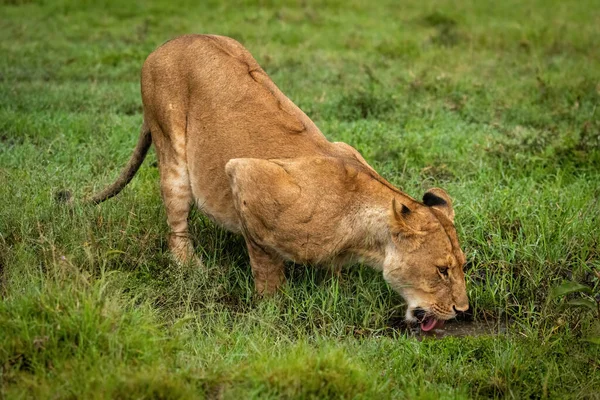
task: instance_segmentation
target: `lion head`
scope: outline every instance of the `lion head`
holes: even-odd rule
[[[457,234],[453,223],[454,215],[451,199],[443,189],[435,188],[426,192],[423,198],[423,203],[413,202],[408,206],[393,200],[391,208],[390,228],[392,239],[384,264],[383,275],[387,282],[407,300],[406,321],[420,321],[422,330],[430,330],[443,324],[443,321],[453,318],[460,311],[465,311],[469,308],[463,269],[466,260],[458,242]]]

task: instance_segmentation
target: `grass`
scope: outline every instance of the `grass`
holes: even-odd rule
[[[330,1],[311,4],[269,1],[234,3],[178,1],[153,2],[8,0],[0,1],[0,200],[0,398],[490,398],[600,398],[600,346],[583,340],[598,330],[598,317],[585,309],[564,306],[581,293],[554,300],[548,298],[552,288],[571,280],[600,291],[600,109],[600,16],[596,1],[441,2],[432,0],[397,2]],[[404,304],[377,273],[362,266],[349,266],[338,278],[311,266],[290,266],[285,291],[270,299],[257,299],[242,240],[219,229],[198,213],[191,216],[196,247],[208,266],[203,270],[178,269],[169,259],[165,240],[167,229],[159,193],[155,154],[151,154],[132,183],[117,197],[97,207],[80,205],[69,210],[54,203],[53,195],[65,187],[83,197],[114,180],[132,150],[142,118],[138,78],[142,61],[155,47],[174,36],[191,32],[231,35],[245,45],[283,91],[314,120],[329,139],[353,144],[384,177],[417,198],[429,187],[442,186],[454,197],[459,235],[469,261],[467,281],[474,320],[510,320],[508,335],[417,340],[399,328]]]

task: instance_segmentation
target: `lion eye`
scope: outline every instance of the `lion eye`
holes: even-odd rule
[[[443,276],[446,277],[448,277],[448,267],[442,267],[438,266],[437,268],[439,273]]]

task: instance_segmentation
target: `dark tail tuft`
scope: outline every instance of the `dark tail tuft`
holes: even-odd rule
[[[54,197],[55,201],[60,204],[71,204],[73,201],[73,197],[71,191],[64,189],[66,190],[60,190],[56,192],[55,191]]]

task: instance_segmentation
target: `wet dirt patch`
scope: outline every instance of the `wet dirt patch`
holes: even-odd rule
[[[406,329],[410,336],[414,337],[419,341],[427,339],[442,339],[448,337],[468,337],[491,336],[503,335],[507,334],[507,325],[505,322],[497,321],[474,321],[470,322],[464,321],[448,321],[442,329],[434,329],[428,332],[424,332],[418,327]]]
[[[506,335],[511,322],[496,319],[480,315],[479,318],[486,318],[483,320],[473,320],[475,319],[471,308],[465,312],[459,314],[456,318],[446,321],[442,328],[436,328],[426,332],[421,330],[419,324],[411,324],[406,322],[403,313],[395,313],[387,322],[388,328],[381,332],[375,334],[393,337],[399,333],[416,339],[420,341],[428,339],[442,339],[446,337],[468,337],[491,336]]]

